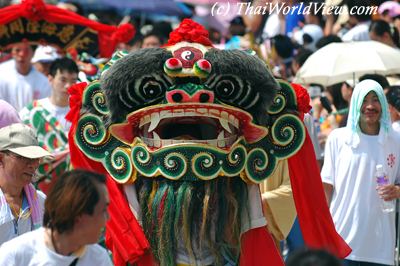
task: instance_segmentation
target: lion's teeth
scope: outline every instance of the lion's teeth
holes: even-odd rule
[[[217,146],[221,148],[225,147],[226,145],[225,137],[224,135],[224,131],[222,130],[219,134],[217,138]]]
[[[150,132],[154,130],[158,125],[160,121],[160,116],[158,112],[156,113],[152,113],[151,116],[151,123],[148,129],[148,132]]]
[[[220,118],[219,121],[221,125],[224,129],[230,133],[232,133],[231,129],[230,129],[228,121],[224,119]]]
[[[153,133],[154,147],[158,148],[161,147],[161,140],[159,135],[154,131]]]

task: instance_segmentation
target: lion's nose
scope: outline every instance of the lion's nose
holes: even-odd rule
[[[211,91],[206,90],[202,89],[197,91],[193,94],[188,94],[188,93],[184,91],[179,89],[175,89],[175,90],[167,92],[167,101],[170,103],[212,103],[214,100],[214,93]]]

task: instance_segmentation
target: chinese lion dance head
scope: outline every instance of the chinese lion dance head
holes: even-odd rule
[[[279,160],[286,159],[298,151],[305,139],[304,125],[298,115],[296,95],[289,83],[275,81],[265,63],[247,51],[231,50],[220,50],[213,48],[203,27],[189,20],[184,20],[178,29],[171,33],[169,43],[161,48],[144,49],[127,54],[119,53],[105,66],[100,81],[93,82],[83,89],[81,108],[70,136],[81,154],[104,168],[114,183],[135,187],[138,208],[135,214],[150,244],[152,254],[159,265],[175,265],[176,258],[182,250],[193,263],[202,263],[202,257],[214,257],[213,264],[221,265],[229,261],[237,263],[240,253],[240,237],[251,219],[251,207],[249,203],[249,186],[261,182],[270,176]],[[74,161],[79,166],[82,162]]]

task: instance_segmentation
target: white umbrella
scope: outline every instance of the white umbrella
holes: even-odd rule
[[[400,73],[400,51],[382,43],[373,41],[365,41],[363,42],[354,42],[332,43],[318,50],[310,56],[299,70],[296,75],[294,82],[305,84],[315,83],[327,86],[345,81],[351,79],[356,79],[365,74],[376,74],[387,75]]]

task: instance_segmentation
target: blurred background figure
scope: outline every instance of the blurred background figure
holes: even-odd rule
[[[323,250],[308,249],[304,248],[305,249],[300,249],[295,252],[291,255],[290,255],[286,261],[286,266],[342,266],[342,264],[339,259],[338,259],[327,251]]]
[[[45,75],[36,70],[33,66],[31,62],[33,55],[32,47],[28,43],[22,42],[24,43],[18,43],[13,45],[11,51],[12,57],[13,59],[3,63],[0,66],[0,98],[8,102],[18,111],[31,102],[36,99],[44,98],[50,95],[50,85]]]
[[[324,36],[318,40],[316,44],[316,48],[319,49],[331,43],[343,42],[339,36],[331,34],[332,35],[328,35]]]
[[[33,56],[32,61],[33,65],[36,69],[36,70],[40,72],[46,76],[49,74],[50,66],[53,61],[62,56],[58,53],[56,48],[51,46],[47,46],[39,45],[36,49]]]
[[[386,94],[386,97],[388,101],[389,106],[389,110],[392,122],[392,126],[393,130],[399,133],[400,133],[400,86],[390,86],[389,89]]]
[[[369,29],[369,35],[371,40],[377,41],[385,44],[390,46],[394,48],[399,48],[400,46],[399,32],[397,28],[383,20],[375,20],[371,22]]]
[[[12,106],[7,102],[3,100],[0,100],[0,128],[10,125],[14,123],[20,123],[21,121],[19,116],[18,113],[13,106]]]
[[[322,28],[318,25],[314,24],[306,24],[302,29],[295,32],[293,37],[296,42],[304,48],[309,50],[314,51],[317,49],[316,44],[323,36],[323,32]]]
[[[305,49],[299,49],[297,53],[294,57],[291,65],[291,69],[294,76],[295,76],[297,72],[308,58],[313,52],[311,50]]]
[[[395,18],[399,16],[400,16],[400,5],[398,2],[394,1],[384,1],[379,5],[378,12],[380,14],[380,18],[388,23],[393,23]]]
[[[163,41],[159,35],[158,35],[154,32],[150,32],[143,36],[141,47],[142,48],[156,48],[160,47],[163,43]]]
[[[292,76],[291,71],[291,67],[294,51],[294,46],[291,40],[288,36],[284,35],[277,35],[270,39],[269,45],[270,49],[269,48],[270,54],[269,52],[268,58],[271,69],[274,76],[287,80]]]
[[[347,42],[354,41],[366,41],[370,40],[368,32],[369,32],[369,26],[371,22],[371,14],[367,12],[350,12],[349,17],[348,24],[351,28],[341,37],[343,41]],[[356,9],[360,6],[371,6],[371,0],[348,0],[346,3],[350,11],[351,10]]]
[[[362,75],[359,79],[359,83],[360,82],[364,80],[370,79],[376,81],[383,89],[385,93],[388,91],[389,87],[390,86],[388,81],[386,77],[382,75],[378,74],[364,74],[366,75]]]
[[[144,25],[140,30],[141,36],[142,34],[141,43],[141,48],[146,48],[159,47],[163,45],[169,37],[169,34],[172,30],[171,24],[167,22],[161,21],[160,22],[152,23],[153,24]],[[140,39],[140,36],[136,37]]]
[[[82,5],[78,2],[80,1],[61,1],[57,3],[57,7],[67,10],[71,11],[78,14],[79,15],[83,16],[84,15],[84,11]]]
[[[103,229],[109,217],[108,212],[109,197],[105,183],[105,176],[82,170],[71,170],[60,177],[46,199],[43,222],[44,227],[24,235],[4,244],[0,248],[0,265],[13,265],[17,266],[32,265],[32,261],[39,265],[78,265],[83,266],[88,265],[105,266],[112,265],[110,258],[106,250],[97,244]]]
[[[246,27],[243,18],[240,16],[238,16],[236,17],[230,21],[228,30],[228,34],[231,36],[244,36],[246,33]]]

